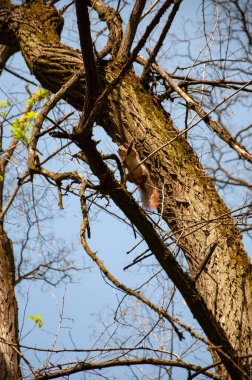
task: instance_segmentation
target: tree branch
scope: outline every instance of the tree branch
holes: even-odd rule
[[[147,365],[168,366],[182,368],[189,370],[196,371],[202,370],[202,368],[198,366],[182,361],[168,360],[152,358],[141,358],[120,360],[114,359],[102,362],[92,363],[85,362],[74,365],[73,366],[57,372],[52,373],[48,373],[44,375],[38,375],[32,380],[47,380],[62,377],[68,376],[75,373],[91,370],[107,368],[116,367],[136,365]],[[202,373],[210,378],[215,379],[219,379],[219,376],[212,373],[212,372],[206,370]]]
[[[37,167],[35,163],[36,162],[37,144],[43,122],[46,116],[49,112],[72,86],[79,80],[83,73],[83,69],[81,69],[73,75],[60,89],[51,99],[49,99],[42,109],[35,121],[30,140],[29,149],[28,163],[28,167],[30,171],[35,171]]]
[[[76,141],[84,152],[93,173],[99,178],[102,188],[109,194],[116,204],[136,227],[145,239],[147,244],[169,277],[178,288],[193,314],[212,343],[216,346],[222,348],[218,352],[232,379],[237,380],[243,377],[248,378],[242,368],[240,368],[233,349],[223,330],[217,322],[212,313],[207,307],[204,300],[196,288],[195,283],[188,274],[185,273],[179,265],[174,257],[167,248],[162,239],[160,239],[151,222],[146,219],[144,211],[140,208],[131,195],[125,190],[121,186],[115,179],[113,174],[107,167],[97,149],[95,143],[91,140],[86,142],[80,139]]]
[[[86,229],[88,225],[88,221],[85,200],[84,194],[82,189],[80,189],[80,194],[81,206],[83,217],[83,221],[80,234],[81,236],[81,242],[86,252],[96,264],[104,275],[119,289],[120,289],[127,294],[133,296],[138,299],[161,316],[170,322],[178,336],[179,340],[183,340],[184,338],[183,334],[179,331],[172,318],[164,309],[158,307],[138,292],[132,289],[127,287],[116,279],[108,270],[95,253],[93,253],[86,241],[85,234]]]
[[[138,26],[140,21],[143,10],[146,3],[146,0],[137,0],[134,6],[124,35],[118,52],[118,56],[121,57],[127,57],[129,56],[131,47],[134,40],[137,29]]]
[[[252,80],[246,83],[240,88],[224,99],[216,106],[209,112],[204,111],[193,98],[184,91],[178,86],[166,72],[160,69],[158,65],[153,63],[152,66],[156,72],[160,74],[179,95],[185,100],[189,107],[195,111],[200,117],[212,130],[214,132],[218,135],[218,137],[228,144],[241,158],[245,159],[252,164],[252,155],[247,151],[245,147],[238,143],[231,135],[228,130],[220,127],[217,122],[216,122],[209,116],[212,111],[219,106],[232,96],[233,96],[238,92],[242,91],[242,89],[246,87],[252,83]],[[147,60],[141,57],[139,60],[143,62],[147,62]],[[194,125],[188,128],[187,130],[191,129]]]
[[[91,4],[97,13],[100,19],[101,20],[106,22],[109,30],[109,35],[108,40],[106,46],[96,55],[99,60],[105,57],[108,53],[112,52],[111,53],[112,58],[115,58],[119,48],[122,38],[122,20],[119,13],[109,6],[105,6],[102,0],[90,0]]]
[[[87,0],[75,0],[78,27],[79,31],[80,43],[84,66],[86,85],[86,93],[84,103],[83,117],[85,118],[91,110],[95,101],[96,101],[98,94],[98,78],[95,59],[93,50],[93,46],[91,37],[90,22],[89,17]]]
[[[82,123],[82,119],[75,131],[75,135],[77,139],[84,140],[86,136],[90,134],[90,129],[96,119],[104,104],[104,102],[115,87],[122,79],[126,74],[130,68],[135,59],[136,59],[139,52],[141,50],[150,34],[158,23],[163,14],[167,10],[170,5],[171,0],[167,0],[159,10],[150,23],[147,27],[145,32],[142,37],[121,69],[116,77],[109,83],[107,85],[100,96],[97,99],[90,113],[85,118],[85,123]]]
[[[183,0],[177,0],[174,5],[166,23],[161,33],[157,43],[152,52],[144,69],[142,74],[141,79],[143,82],[147,74],[150,66],[155,60],[156,57],[162,45],[169,30],[179,8]]]

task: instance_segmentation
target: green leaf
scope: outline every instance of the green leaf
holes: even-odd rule
[[[0,100],[0,109],[3,109],[10,106],[12,104],[7,100]]]
[[[28,133],[31,125],[30,124],[28,121],[22,121],[22,123],[20,119],[15,119],[13,122],[11,127],[10,128],[11,132],[12,131],[13,138],[14,137],[18,140],[23,140],[28,146],[29,142],[29,138]]]
[[[28,319],[33,321],[39,328],[42,328],[43,324],[42,317],[41,315],[36,315],[34,316],[29,316]]]
[[[49,93],[48,91],[44,89],[39,89],[41,90],[35,91],[35,92],[32,96],[28,101],[28,104],[32,106],[32,107],[37,103],[40,101],[45,99],[49,97]]]
[[[27,122],[33,121],[38,115],[38,114],[37,112],[29,111],[31,112],[27,112],[26,116],[25,114],[25,119],[26,117]]]

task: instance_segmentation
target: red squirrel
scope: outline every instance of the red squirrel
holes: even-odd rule
[[[129,144],[124,144],[119,147],[118,153],[125,166],[127,170],[127,180],[135,184],[139,187],[144,207],[150,209],[154,209],[158,207],[159,201],[158,193],[153,184],[151,180],[150,175],[147,169],[144,164],[140,164],[141,161],[135,148],[133,147],[129,148]]]

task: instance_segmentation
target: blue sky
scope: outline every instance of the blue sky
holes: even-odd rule
[[[46,285],[42,287],[40,282],[23,284],[17,289],[17,296],[19,303],[20,327],[22,329],[21,344],[34,345],[45,347],[80,347],[101,346],[103,339],[108,339],[107,334],[98,339],[105,326],[113,323],[113,313],[123,295],[105,282],[99,270],[86,255],[79,243],[79,234],[81,219],[78,197],[70,196],[64,199],[64,210],[58,210],[57,203],[54,198],[50,198],[52,203],[48,206],[52,208],[55,216],[53,221],[49,221],[45,229],[59,238],[64,237],[66,245],[71,246],[71,241],[75,242],[72,254],[80,266],[85,262],[86,269],[76,275],[74,284],[62,284],[56,287]],[[123,268],[130,263],[135,255],[145,250],[143,243],[134,253],[126,254],[136,242],[132,229],[123,223],[117,221],[110,215],[97,208],[91,215],[91,239],[89,243],[92,249],[107,266],[112,273],[120,278],[120,281],[134,288],[144,282],[159,269],[152,257],[143,264],[125,272]],[[178,33],[184,39],[183,27],[190,31],[194,46],[192,50],[195,55],[204,44],[197,31],[200,20],[199,1],[193,1],[185,0],[170,33]],[[188,64],[187,59],[183,56],[186,52],[186,43],[175,46],[169,36],[160,56],[160,61],[169,68]],[[7,94],[11,92],[13,103],[25,98],[24,82],[4,71],[1,77],[1,98],[5,98]],[[61,41],[78,48],[75,17],[70,9],[67,13],[67,20]],[[14,69],[19,68],[20,72],[27,78],[36,79],[31,77],[20,54],[16,54],[8,64],[9,68]],[[116,146],[97,128],[96,134],[98,138],[102,138],[101,149],[110,153],[115,152]],[[74,152],[74,147],[61,156],[61,161],[56,164],[71,168],[70,154]],[[41,314],[44,323],[43,328],[34,328],[33,322],[28,320],[28,316]],[[12,239],[16,238],[17,230],[13,228],[7,215],[7,228]],[[153,299],[159,299],[160,295],[155,295],[157,283],[147,290]],[[128,379],[128,374],[122,368],[119,375],[115,372],[115,378]],[[182,119],[180,115],[174,111],[175,123],[179,127]],[[27,351],[27,357],[34,363],[38,363],[37,358],[31,353]],[[179,371],[177,375],[182,380],[187,378],[187,373]],[[186,310],[185,306],[178,295],[175,302],[181,302],[181,312]],[[190,323],[196,324],[191,317],[190,313],[186,311],[185,316]],[[110,210],[118,215],[123,216],[111,203]],[[201,149],[203,138],[195,144],[195,149]],[[227,201],[232,204],[233,200],[230,194],[226,194]],[[82,379],[82,375],[76,374],[72,379]],[[19,103],[16,109],[23,110],[23,103]],[[88,379],[97,379],[96,375],[88,375]],[[183,351],[183,347],[177,344],[177,349]],[[205,352],[200,359],[208,358]],[[193,18],[194,22],[188,23],[188,18]],[[136,314],[141,312],[136,304]],[[153,342],[158,338],[152,334]],[[55,198],[57,198],[56,191],[52,190]],[[169,55],[174,57],[169,63]],[[170,282],[167,286],[167,292],[171,286]],[[60,1],[60,7],[66,2]],[[84,174],[86,168],[80,168]],[[149,40],[150,47],[153,41]],[[33,91],[33,85],[29,87]],[[56,148],[53,144],[51,149]],[[195,136],[200,133],[195,132]]]

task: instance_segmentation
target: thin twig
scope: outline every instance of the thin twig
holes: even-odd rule
[[[127,294],[133,296],[141,301],[157,313],[170,322],[178,336],[180,340],[184,339],[183,334],[180,332],[170,316],[164,309],[158,307],[146,298],[137,292],[132,289],[127,287],[116,279],[108,270],[102,262],[97,256],[90,248],[86,241],[85,234],[88,225],[89,225],[85,200],[83,192],[83,188],[81,188],[80,192],[81,208],[83,216],[83,220],[81,228],[81,242],[86,252],[96,264],[104,275],[118,288]]]
[[[151,63],[153,63],[159,51],[162,46],[166,36],[173,22],[177,12],[179,9],[180,5],[183,0],[178,0],[173,6],[171,13],[170,13],[167,21],[154,48],[150,56],[141,76],[141,81],[145,82],[144,81],[144,80],[149,70]]]
[[[246,87],[252,83],[252,80],[249,81],[237,90],[233,92],[228,96],[226,97],[208,112],[206,112],[198,105],[196,101],[181,89],[171,78],[168,74],[161,69],[156,64],[152,64],[151,67],[160,74],[181,97],[187,102],[188,106],[194,110],[200,117],[200,119],[189,127],[185,129],[172,139],[165,143],[154,151],[140,162],[134,169],[136,169],[147,160],[158,152],[177,139],[177,138],[193,128],[202,120],[225,142],[242,158],[247,160],[248,162],[252,163],[252,155],[241,145],[236,141],[226,129],[224,130],[214,121],[213,121],[209,115],[217,109],[217,108]],[[142,62],[147,62],[147,60],[139,56],[138,60]]]
[[[215,242],[210,248],[209,252],[208,253],[200,265],[200,266],[197,273],[196,273],[194,277],[193,277],[195,281],[197,281],[199,277],[205,268],[211,257],[213,253],[218,245],[218,242]]]

